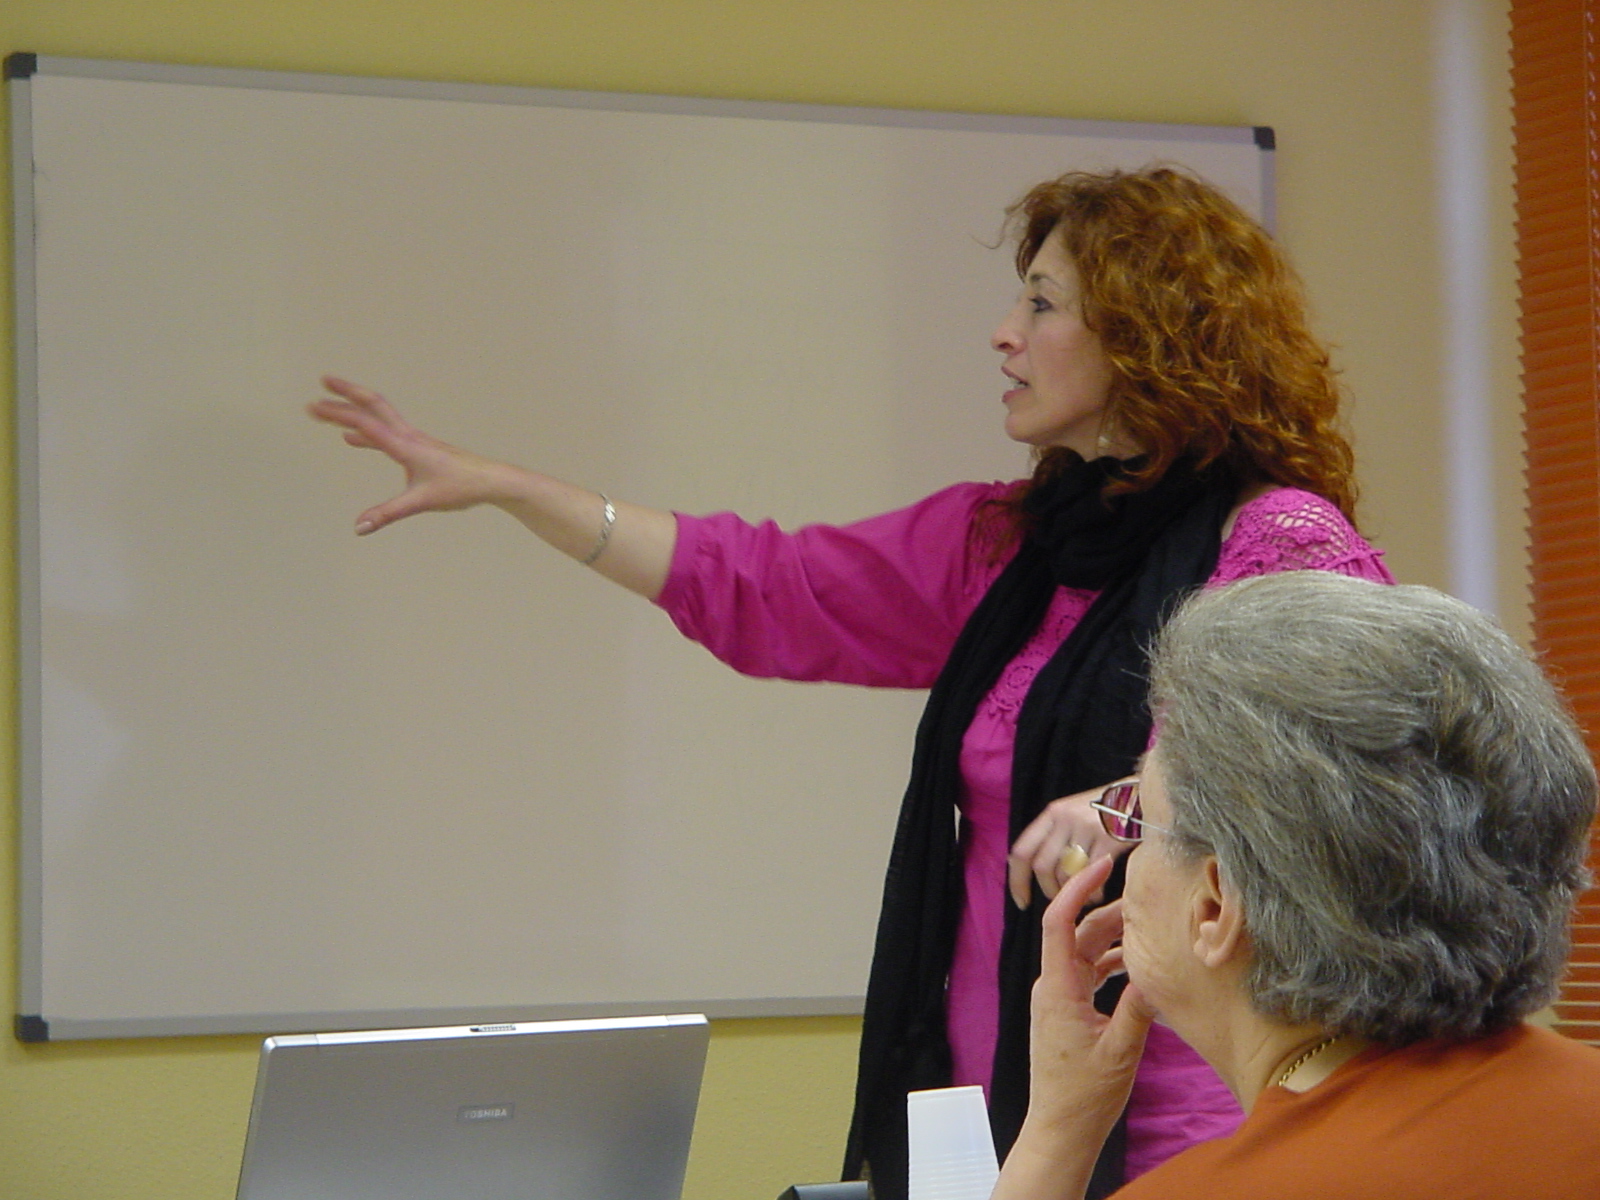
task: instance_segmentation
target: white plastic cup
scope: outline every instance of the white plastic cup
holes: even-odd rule
[[[909,1200],[989,1200],[998,1176],[998,1166],[982,1088],[976,1085],[908,1092],[907,1100],[909,1163]]]

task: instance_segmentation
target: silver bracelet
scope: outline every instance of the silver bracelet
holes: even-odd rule
[[[582,565],[588,566],[595,562],[607,546],[616,518],[616,511],[611,501],[604,493],[599,493],[603,505],[603,514],[601,527],[596,543],[586,558],[582,559]]]

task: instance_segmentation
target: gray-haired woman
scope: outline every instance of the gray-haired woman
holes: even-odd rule
[[[1557,1200],[1600,1197],[1600,1052],[1524,1022],[1552,998],[1565,963],[1571,905],[1585,881],[1584,848],[1595,809],[1596,775],[1573,720],[1538,668],[1487,618],[1430,588],[1387,588],[1318,572],[1248,580],[1193,599],[1164,630],[1152,665],[1159,734],[1136,784],[1110,788],[1100,808],[1109,832],[1141,843],[1129,859],[1124,901],[1072,921],[1110,865],[1101,859],[1069,884],[1048,913],[1044,971],[1035,990],[1031,1109],[995,1192],[996,1200],[1080,1197],[1098,1146],[1124,1101],[1145,1031],[1159,1017],[1193,1045],[1232,1088],[1249,1115],[1236,1135],[1194,1147],[1118,1192],[1129,1199],[1429,1197]],[[1111,1018],[1093,1010],[1095,984],[1120,965],[1130,984]]]

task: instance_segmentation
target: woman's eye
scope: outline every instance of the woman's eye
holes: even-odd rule
[[[1035,313],[1039,313],[1049,311],[1051,307],[1050,302],[1045,298],[1041,296],[1030,297],[1030,307]]]

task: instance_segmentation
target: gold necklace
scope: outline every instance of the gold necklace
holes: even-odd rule
[[[1299,1068],[1324,1051],[1340,1039],[1343,1034],[1335,1034],[1317,1043],[1294,1060],[1282,1073],[1276,1081],[1277,1086],[1283,1087]]]

